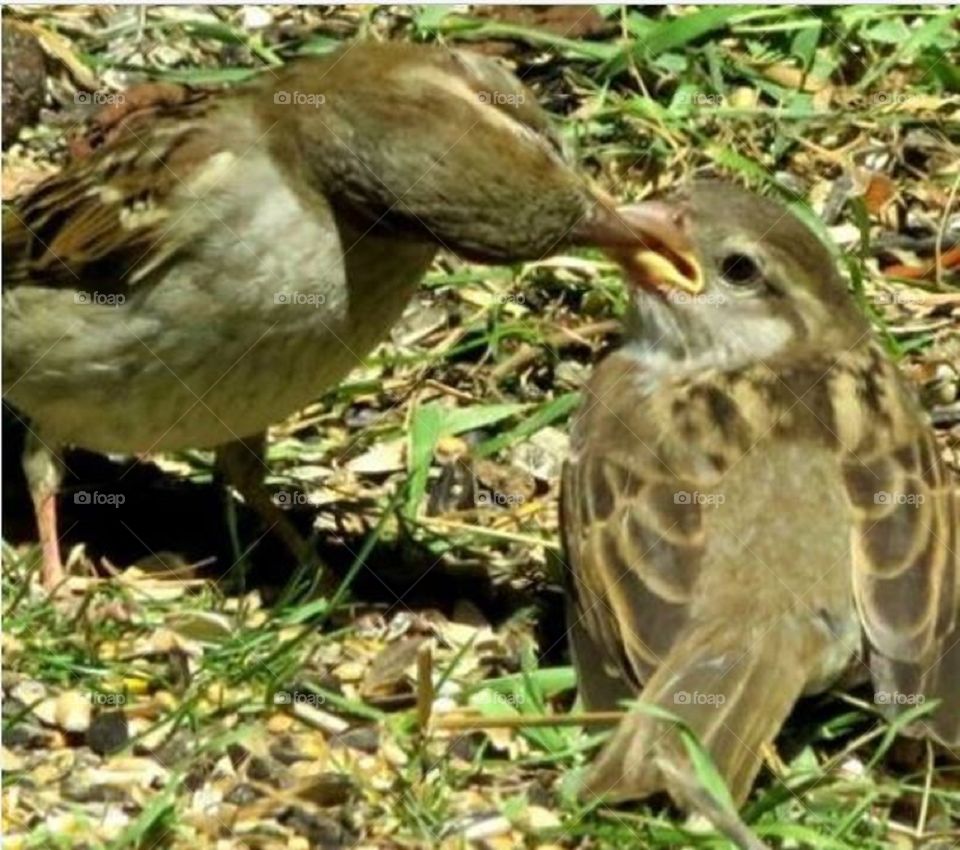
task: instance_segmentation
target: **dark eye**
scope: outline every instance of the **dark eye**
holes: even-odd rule
[[[731,253],[722,258],[720,262],[720,272],[726,282],[735,286],[746,286],[755,285],[762,280],[762,272],[757,262],[747,254],[739,253]]]

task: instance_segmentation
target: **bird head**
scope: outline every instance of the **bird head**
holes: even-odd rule
[[[865,335],[868,327],[839,275],[836,262],[814,231],[786,206],[727,182],[700,182],[671,197],[621,208],[619,214],[627,223],[648,236],[642,249],[610,252],[621,264],[631,289],[631,312],[627,331],[636,345],[659,362],[706,364],[728,369],[754,362],[802,356],[804,352],[836,350],[856,345]]]
[[[474,53],[435,46],[357,41],[325,57],[304,59],[258,82],[253,91],[263,122],[266,141],[277,150],[279,161],[296,163],[297,173],[329,199],[338,215],[365,233],[374,230],[434,243],[477,262],[506,262],[537,259],[570,246],[634,249],[640,245],[637,228],[626,228],[613,199],[595,189],[563,156],[552,127],[552,119],[540,106],[534,93],[500,63]]]

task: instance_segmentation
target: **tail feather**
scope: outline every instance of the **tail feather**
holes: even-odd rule
[[[573,660],[578,673],[577,691],[585,711],[615,711],[635,694],[633,686],[606,657],[603,649],[593,637],[575,608],[568,600],[566,615]]]
[[[940,701],[936,716],[929,723],[929,730],[933,737],[948,747],[960,747],[960,629],[954,629],[941,643],[942,654],[937,659],[935,677],[936,684],[931,687],[931,697]]]
[[[642,691],[641,701],[672,713],[698,736],[727,784],[738,808],[746,799],[762,763],[761,749],[775,738],[807,682],[800,644],[803,638],[786,621],[747,629],[718,623],[698,625],[675,646]],[[624,719],[596,761],[581,792],[586,797],[599,796],[609,800],[637,799],[665,789],[678,804],[687,807],[702,796],[701,788],[673,723],[639,708]]]
[[[948,747],[960,747],[960,627],[945,635],[928,658],[913,662],[893,661],[878,655],[871,660],[871,667],[875,684],[875,699],[889,717],[893,718],[912,706],[935,700],[939,703],[934,710],[903,730],[907,734],[930,737]]]

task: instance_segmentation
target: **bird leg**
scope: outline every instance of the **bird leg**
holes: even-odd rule
[[[283,508],[283,501],[274,497],[264,483],[267,467],[265,461],[265,435],[261,434],[254,437],[235,441],[219,446],[216,451],[215,466],[226,482],[237,490],[247,504],[259,515],[269,531],[277,534],[300,565],[312,564],[317,568],[323,568],[311,544],[297,529]],[[328,574],[321,585],[325,590],[329,589],[331,578]]]
[[[65,573],[61,557],[57,527],[57,510],[56,501],[63,475],[62,462],[57,453],[43,442],[32,430],[28,430],[22,458],[22,462],[35,514],[41,551],[41,584],[47,591],[52,590],[64,581]]]

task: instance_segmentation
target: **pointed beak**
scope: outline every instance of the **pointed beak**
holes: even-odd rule
[[[663,201],[650,201],[617,208],[602,198],[590,218],[582,222],[574,232],[574,240],[579,244],[590,244],[600,247],[621,265],[630,282],[646,290],[661,293],[677,289],[697,294],[704,288],[703,274],[689,230],[689,217],[682,204]]]

